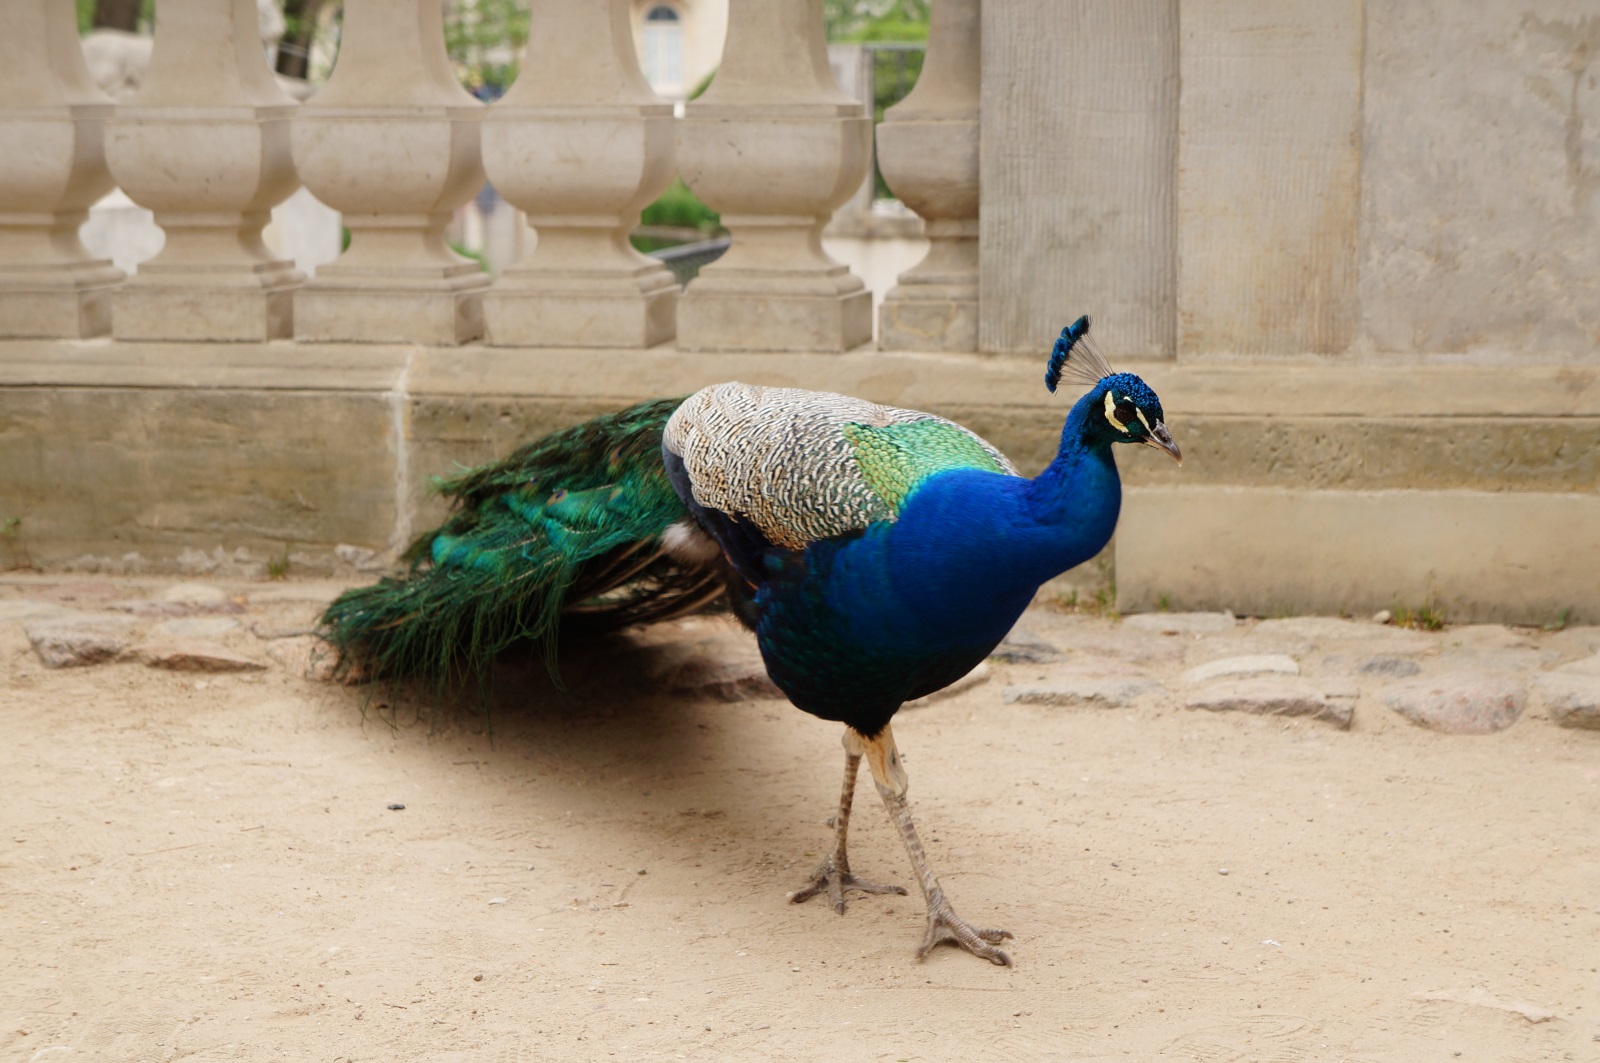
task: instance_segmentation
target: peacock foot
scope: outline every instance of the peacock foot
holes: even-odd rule
[[[996,946],[999,942],[1014,938],[1007,930],[974,927],[956,915],[948,900],[944,898],[941,891],[930,900],[927,918],[927,928],[923,941],[917,951],[918,959],[924,958],[939,942],[950,942],[979,957],[1001,966],[1012,967],[1012,961],[1008,953]]]
[[[850,871],[847,864],[842,865],[834,858],[829,858],[818,869],[813,878],[789,896],[790,903],[801,903],[819,894],[826,892],[836,913],[843,915],[846,908],[844,894],[848,889],[870,894],[896,894],[904,896],[907,892],[902,886],[876,883],[859,878]]]

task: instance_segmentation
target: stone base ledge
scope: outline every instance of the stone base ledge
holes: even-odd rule
[[[930,350],[969,351],[976,345],[978,330],[978,304],[976,299],[951,299],[896,297],[902,286],[891,291],[882,304],[879,313],[879,345],[890,350]]]
[[[153,280],[142,284],[129,283],[113,293],[111,331],[117,341],[256,342],[292,337],[296,285],[250,289],[241,288],[209,290],[186,284],[167,286]]]
[[[864,289],[838,295],[784,295],[755,292],[709,290],[703,285],[690,287],[678,302],[677,329],[680,345],[698,352],[748,352],[756,349],[771,352],[838,352],[853,349],[872,340],[872,296]]]
[[[482,298],[487,343],[504,347],[609,347],[648,348],[673,338],[679,289],[662,270],[670,283],[647,291],[635,290],[606,295],[523,290],[491,290]]]
[[[1237,614],[1267,616],[1314,613],[1368,616],[1379,610],[1434,603],[1453,621],[1482,620],[1529,624],[1600,619],[1600,495],[1436,490],[1358,492],[1226,487],[1163,487],[1126,490],[1115,546],[1118,607],[1127,611],[1229,608]]]
[[[845,352],[685,351],[670,343],[648,349],[532,348],[312,341],[224,344],[40,339],[0,339],[0,386],[159,386],[182,383],[214,387],[277,388],[327,387],[347,371],[364,375],[352,386],[369,386],[374,372],[415,394],[539,397],[604,397],[626,402],[686,391],[723,379],[832,390],[913,408],[965,407],[1063,411],[1071,397],[1065,388],[1052,396],[1042,384],[1047,351],[1036,357],[856,348]],[[1421,359],[1302,358],[1298,359],[1159,361],[1121,359],[1108,350],[1114,368],[1140,374],[1158,391],[1173,423],[1185,416],[1277,418],[1600,417],[1600,360],[1499,362],[1468,357]],[[306,383],[306,371],[324,368],[315,383]]]
[[[629,404],[729,379],[839,391],[956,417],[1034,471],[1051,455],[1070,396],[1050,396],[1042,386],[1042,359],[859,350],[844,354],[686,353],[667,345],[649,350],[430,347],[408,344],[214,343],[12,340],[0,342],[0,519],[22,518],[20,543],[39,565],[59,566],[86,558],[111,570],[181,570],[199,563],[259,564],[287,552],[301,571],[358,554],[382,561],[443,513],[427,490],[428,478],[502,455],[532,437]],[[1600,368],[1544,363],[1509,371],[1497,365],[1330,365],[1311,363],[1135,366],[1159,391],[1188,458],[1183,469],[1139,447],[1117,452],[1128,488],[1116,546],[1115,575],[1124,610],[1169,605],[1250,613],[1371,611],[1433,595],[1454,618],[1546,622],[1567,607],[1575,618],[1600,616]]]
[[[488,282],[453,289],[443,283],[435,290],[400,288],[384,291],[340,288],[336,280],[311,282],[295,296],[293,329],[297,338],[308,343],[354,343],[377,342],[395,344],[406,338],[429,344],[451,346],[481,338],[484,331],[482,296]]]
[[[0,333],[11,336],[74,339],[101,336],[110,332],[112,285],[79,288],[64,286],[53,289],[0,291]]]

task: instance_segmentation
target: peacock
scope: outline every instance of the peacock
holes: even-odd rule
[[[976,927],[958,916],[930,867],[907,802],[908,779],[890,725],[900,705],[950,685],[986,658],[1018,619],[1042,583],[1099,553],[1114,532],[1122,494],[1112,444],[1145,443],[1181,460],[1156,393],[1137,375],[1113,372],[1088,340],[1089,317],[1063,328],[1049,359],[1044,383],[1054,393],[1064,374],[1090,387],[1067,414],[1056,457],[1038,477],[1024,478],[1001,452],[973,432],[944,418],[837,394],[729,382],[602,416],[530,443],[503,460],[438,484],[456,505],[449,519],[410,548],[410,574],[347,592],[328,607],[321,626],[344,666],[374,677],[427,679],[443,685],[486,670],[494,656],[516,643],[540,643],[554,664],[555,641],[666,619],[725,603],[754,634],[770,678],[801,711],[844,725],[845,770],[831,854],[790,898],[797,903],[824,894],[842,915],[847,892],[906,894],[904,888],[860,879],[849,867],[847,836],[858,770],[863,758],[907,851],[928,909],[919,958],[946,940],[999,965],[1011,965],[1004,930]]]

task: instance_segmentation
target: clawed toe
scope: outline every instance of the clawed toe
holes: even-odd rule
[[[992,928],[975,928],[957,916],[947,902],[942,899],[929,906],[927,932],[916,956],[923,958],[940,942],[949,942],[997,965],[1010,967],[1013,963],[1008,953],[994,945],[1014,937],[1009,931]]]
[[[872,894],[896,894],[904,896],[907,891],[898,885],[879,884],[857,877],[846,868],[842,870],[836,867],[832,859],[820,866],[814,878],[789,896],[790,903],[801,903],[821,893],[826,893],[837,914],[844,914],[846,907],[844,893],[849,890]]]

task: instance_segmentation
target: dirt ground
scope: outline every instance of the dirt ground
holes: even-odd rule
[[[560,695],[532,668],[508,668],[493,704],[493,741],[473,707],[439,707],[307,680],[284,667],[224,676],[164,671],[131,662],[47,671],[16,622],[0,624],[4,736],[0,757],[0,1058],[22,1060],[411,1060],[509,1063],[589,1059],[1399,1061],[1600,1061],[1600,733],[1560,729],[1532,710],[1500,734],[1448,737],[1406,723],[1362,689],[1353,726],[1182,709],[1166,694],[1118,710],[1005,704],[1004,687],[1045,677],[1048,665],[996,663],[988,683],[898,716],[895,727],[929,857],[961,914],[1015,932],[1010,971],[946,947],[917,962],[924,906],[869,781],[859,791],[851,855],[859,874],[912,887],[911,897],[856,898],[842,919],[822,903],[785,903],[827,846],[842,760],[837,729],[775,700],[728,701],[661,693],[606,659],[577,663]],[[1110,621],[1034,612],[1023,623],[1081,654],[1166,677],[1223,652],[1274,652],[1242,626],[1225,644],[1133,633]],[[1536,649],[1546,663],[1600,650],[1600,629],[1553,634],[1444,632],[1419,653],[1428,660]],[[255,618],[288,625],[313,616],[328,586],[245,586]],[[0,585],[0,600],[59,593],[38,580]],[[267,660],[260,639],[242,627],[229,645]],[[1307,642],[1298,656],[1312,670],[1329,656]],[[122,580],[118,594],[154,594],[154,587]]]

